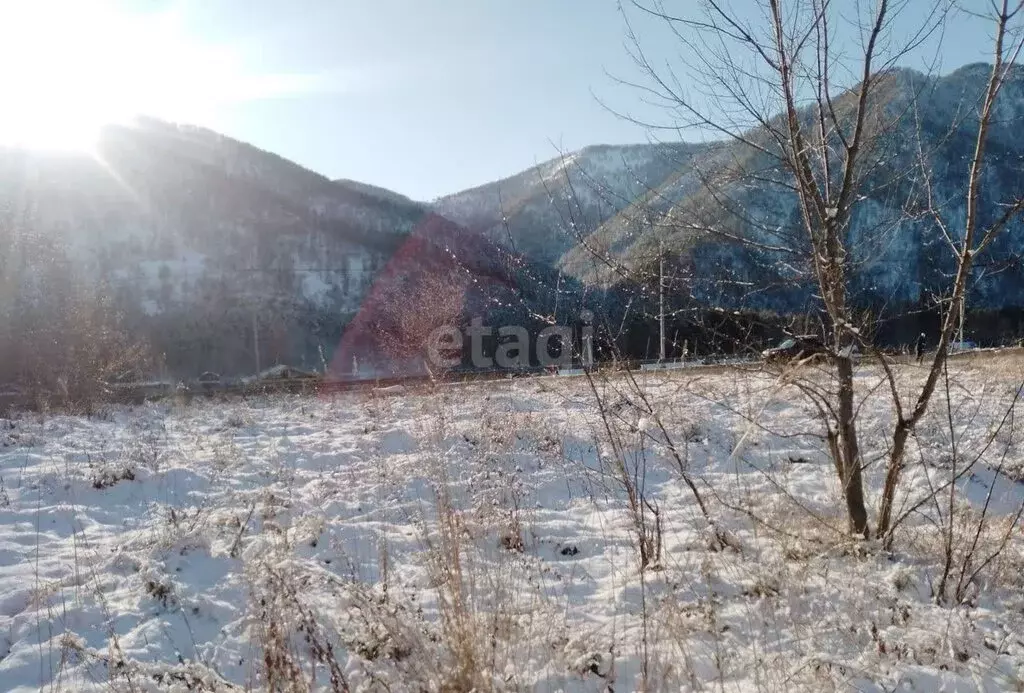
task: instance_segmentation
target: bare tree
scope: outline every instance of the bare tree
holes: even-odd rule
[[[671,129],[696,128],[724,141],[707,159],[704,171],[696,167],[704,205],[678,204],[668,216],[675,226],[767,252],[808,281],[819,303],[829,344],[828,363],[835,387],[808,391],[823,414],[852,532],[869,538],[871,531],[862,475],[864,467],[857,430],[856,383],[849,344],[858,342],[869,349],[870,315],[858,306],[853,286],[857,255],[849,240],[859,205],[869,190],[899,197],[909,186],[929,186],[924,157],[895,176],[883,172],[885,158],[900,154],[900,140],[917,96],[895,105],[890,97],[900,77],[894,68],[940,33],[957,7],[941,0],[932,3],[913,29],[899,38],[897,18],[921,17],[919,4],[899,0],[849,4],[826,0],[760,0],[742,14],[721,0],[701,0],[692,12],[674,14],[659,0],[633,0],[642,15],[662,21],[680,43],[685,75],[649,56],[630,24],[628,30],[632,55],[647,80],[633,85],[673,114]],[[927,409],[944,366],[950,341],[957,326],[976,259],[1024,206],[1021,196],[1009,201],[993,221],[983,227],[978,209],[985,180],[986,146],[997,98],[1010,77],[1022,43],[1012,28],[1023,3],[1018,0],[988,0],[985,14],[994,28],[993,59],[986,88],[977,103],[976,136],[964,193],[967,213],[961,229],[954,228],[937,202],[926,206],[954,256],[955,274],[945,295],[938,346],[925,381],[908,406],[903,400],[890,366],[880,357],[896,411],[876,532],[889,542],[893,506],[908,438]],[[759,214],[746,208],[740,182],[770,187],[797,201],[797,215]]]
[[[446,326],[460,327],[462,323],[466,290],[466,281],[454,272],[438,274],[429,271],[417,276],[406,275],[399,281],[382,282],[375,290],[369,332],[375,336],[380,354],[392,363],[404,365],[424,358],[429,352],[432,340],[438,328]],[[429,368],[438,369],[438,364],[432,363]]]
[[[986,147],[998,96],[1007,82],[1021,49],[1024,38],[1011,33],[1011,23],[1024,7],[1024,1],[990,0],[990,17],[995,26],[993,61],[979,111],[976,135],[967,184],[964,194],[966,212],[963,229],[954,229],[946,219],[942,209],[934,205],[932,194],[928,196],[928,209],[955,257],[957,269],[943,319],[937,351],[931,363],[926,381],[918,393],[908,413],[895,386],[892,391],[897,416],[879,514],[877,533],[891,543],[892,539],[890,532],[894,499],[899,482],[908,438],[925,413],[944,369],[950,342],[961,321],[969,279],[977,258],[1007,226],[1024,207],[1024,191],[1018,191],[991,223],[983,226],[979,220],[979,207],[984,181],[982,175],[985,168]]]
[[[130,333],[114,299],[114,292],[106,282],[80,276],[60,243],[32,236],[13,225],[6,227],[0,220],[0,230],[7,236],[8,250],[0,264],[0,323],[4,328],[0,333],[0,384],[14,384],[21,387],[33,404],[88,410],[108,395],[107,385],[114,380],[139,380],[147,374],[152,364],[148,345]],[[30,271],[25,268],[45,268]]]

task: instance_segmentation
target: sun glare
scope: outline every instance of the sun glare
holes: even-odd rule
[[[245,74],[238,57],[231,50],[190,40],[179,16],[173,13],[141,14],[129,12],[110,2],[49,2],[45,0],[0,0],[0,144],[42,149],[89,151],[102,124],[128,120],[137,115],[147,115],[174,121],[200,122],[226,100],[259,96],[253,92],[270,83]]]

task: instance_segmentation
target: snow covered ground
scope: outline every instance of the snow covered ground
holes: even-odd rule
[[[1012,514],[1024,499],[1023,437],[1008,410],[1021,380],[1015,362],[960,362],[952,375],[950,409],[940,392],[908,455],[902,512],[965,468],[955,487],[908,513],[892,551],[847,536],[838,490],[811,402],[773,375],[733,368],[636,374],[637,379],[538,378],[389,392],[221,401],[168,402],[110,410],[98,417],[24,414],[0,423],[0,691],[363,690],[428,691],[507,690],[925,691],[1024,690],[1024,536]],[[858,377],[869,397],[859,412],[870,504],[876,509],[891,415],[881,374],[864,365]],[[947,538],[954,554],[947,600],[935,600]],[[685,479],[692,479],[719,531],[704,518]],[[907,389],[923,373],[906,365],[898,374]]]

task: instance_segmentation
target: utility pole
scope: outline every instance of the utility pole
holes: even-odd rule
[[[254,350],[255,362],[255,375],[258,376],[261,371],[261,362],[259,344],[259,326],[258,321],[259,301],[250,295],[252,302],[252,326]],[[252,247],[252,266],[254,271],[258,268],[259,262],[259,258],[256,246]]]
[[[254,346],[256,374],[257,376],[261,371],[261,364],[259,343],[258,320],[258,308],[254,307],[252,319],[252,325]]]
[[[556,325],[557,323],[557,314],[559,305],[560,289],[561,282],[562,278],[562,272],[560,268],[558,274],[556,284],[554,306],[554,311],[553,320]]]
[[[659,256],[659,362],[664,362],[666,358],[665,337],[664,288],[664,264],[663,241],[659,238],[659,244],[658,248]]]

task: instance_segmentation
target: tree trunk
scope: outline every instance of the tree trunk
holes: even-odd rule
[[[847,509],[850,531],[867,538],[871,535],[865,501],[854,408],[854,390],[852,362],[849,357],[837,356],[836,361],[836,370],[839,383],[838,403],[839,407],[839,447],[842,457],[842,475],[843,493]]]
[[[887,536],[889,532],[892,519],[892,510],[894,502],[895,492],[899,484],[899,480],[903,465],[903,458],[907,440],[912,426],[904,419],[897,423],[893,438],[893,443],[882,496],[877,529],[878,536],[884,538],[887,545],[891,543],[891,538]]]

